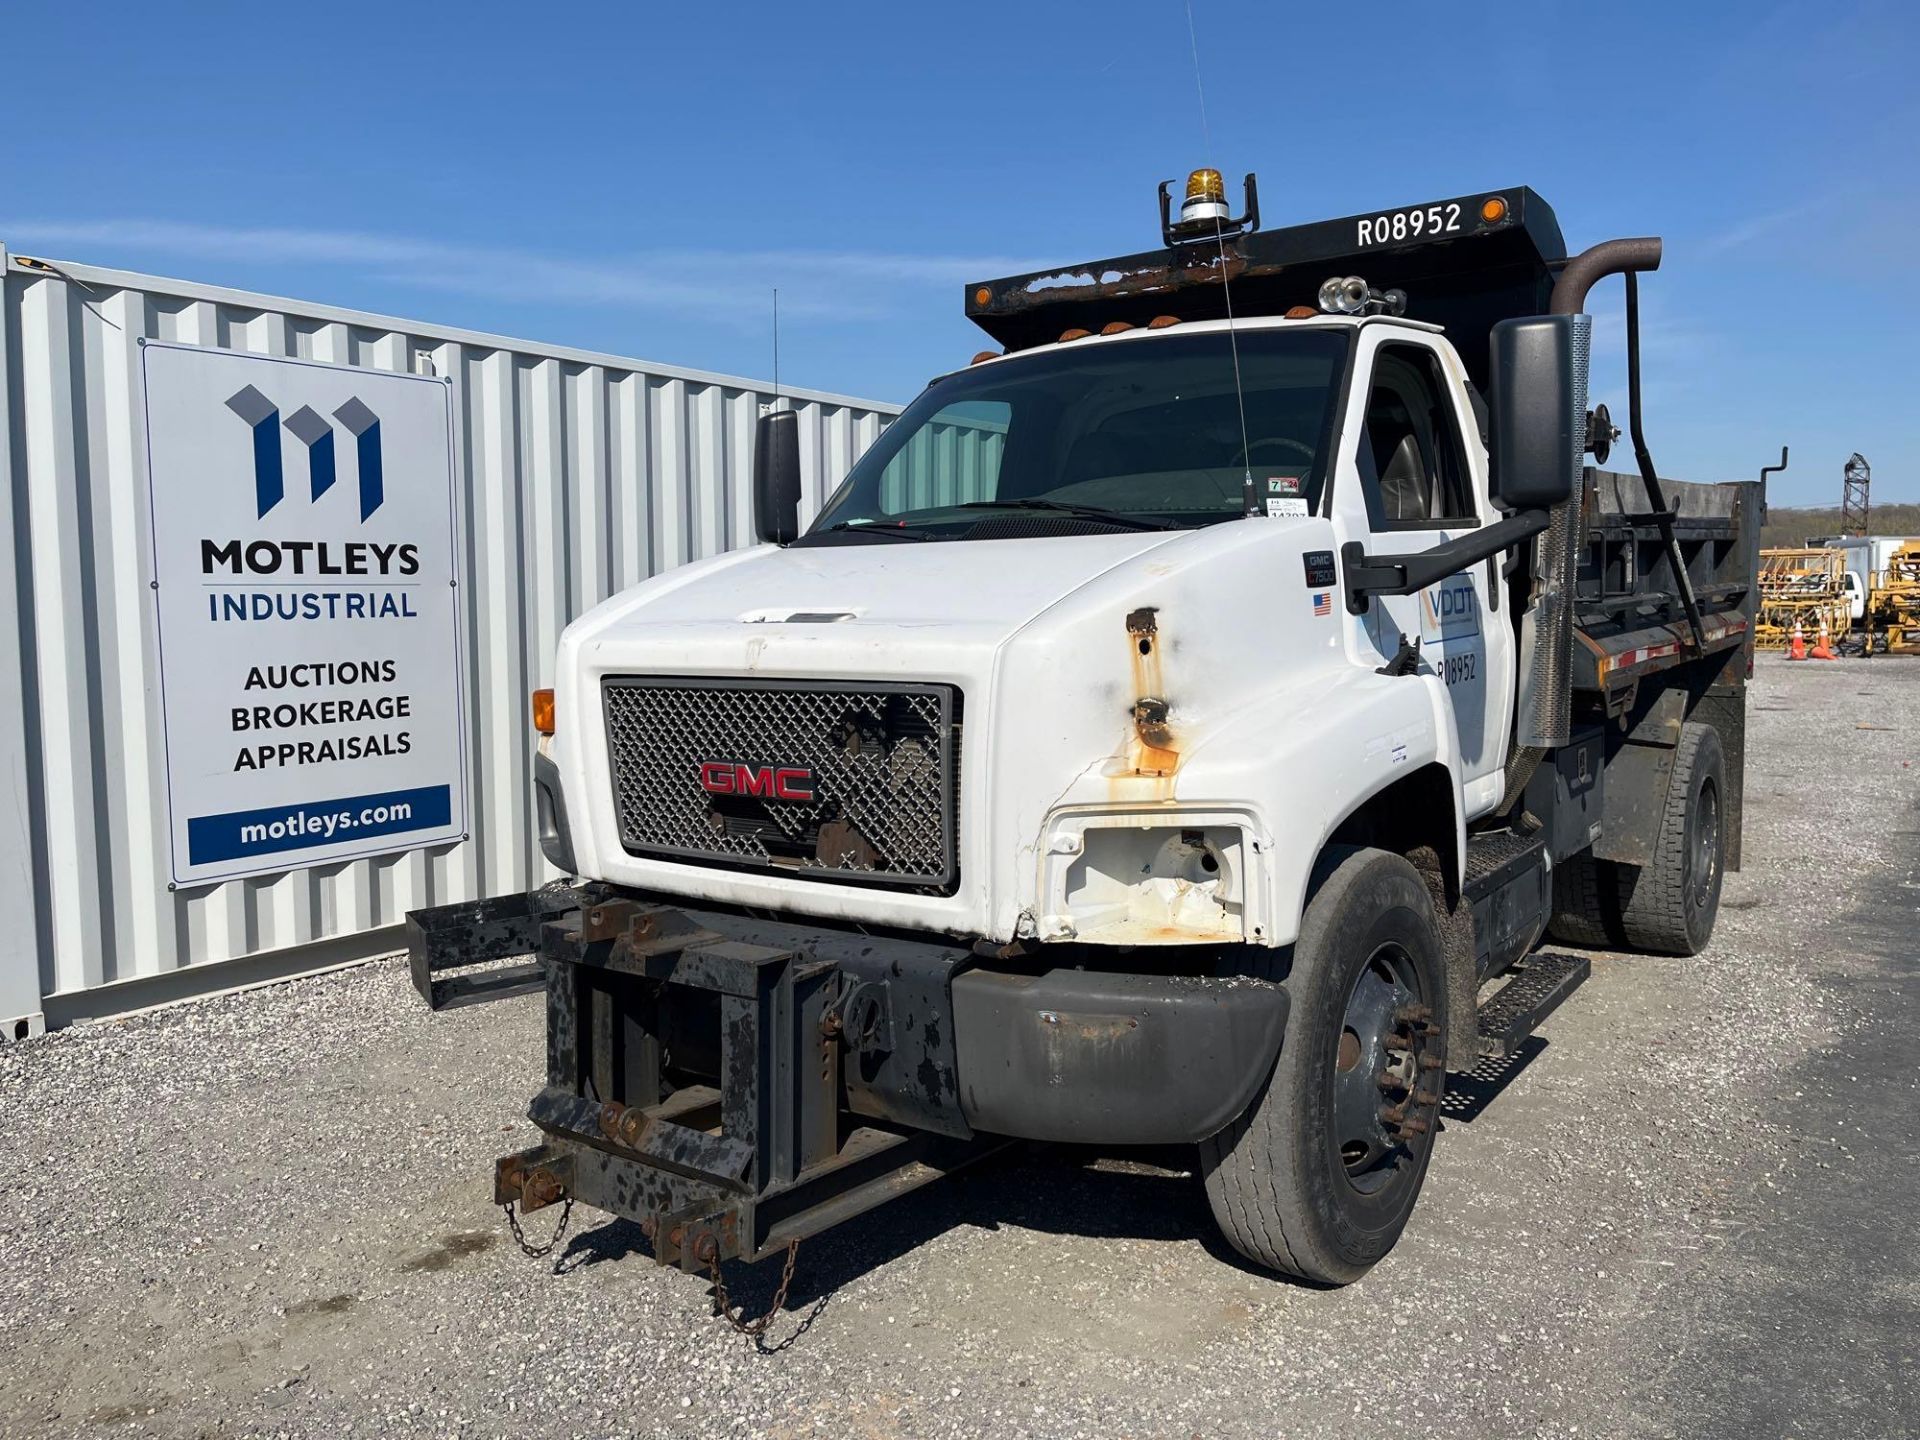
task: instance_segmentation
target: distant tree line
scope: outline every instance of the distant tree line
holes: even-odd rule
[[[1809,538],[1832,536],[1840,533],[1840,512],[1838,507],[1796,508],[1772,506],[1762,533],[1762,548],[1792,548],[1804,545]],[[1920,504],[1876,503],[1871,506],[1869,532],[1874,535],[1920,535]]]

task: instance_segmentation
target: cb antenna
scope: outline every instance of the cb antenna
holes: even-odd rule
[[[779,369],[779,291],[777,286],[772,288],[772,356],[773,378],[773,408],[777,409],[780,398]]]
[[[1222,205],[1213,218],[1225,307],[1240,432],[1242,436],[1243,484],[1243,507],[1246,513],[1254,513],[1256,500],[1251,472],[1250,445],[1245,412],[1244,395],[1231,295],[1231,283],[1225,254],[1222,218],[1226,208]],[[1184,0],[1204,145],[1210,157],[1212,150],[1192,0]]]

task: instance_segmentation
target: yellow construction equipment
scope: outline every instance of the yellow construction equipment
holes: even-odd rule
[[[1920,541],[1908,541],[1891,555],[1885,569],[1874,576],[1869,621],[1869,632],[1884,632],[1884,649],[1891,652],[1920,651]]]
[[[1845,586],[1844,551],[1824,548],[1763,549],[1759,577],[1760,598],[1755,630],[1755,643],[1758,648],[1785,649],[1796,623],[1811,644],[1824,628],[1836,640],[1847,635],[1851,622],[1849,602]]]

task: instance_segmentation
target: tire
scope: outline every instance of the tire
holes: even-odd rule
[[[1586,949],[1622,949],[1628,944],[1621,913],[1619,871],[1624,868],[1585,852],[1562,861],[1553,872],[1554,912],[1548,928],[1551,936],[1562,943]]]
[[[1724,752],[1717,732],[1711,726],[1692,722],[1683,724],[1650,864],[1642,866],[1603,861],[1584,853],[1563,862],[1554,872],[1554,913],[1549,932],[1562,943],[1590,949],[1625,949],[1684,956],[1696,954],[1707,945],[1716,919],[1725,861],[1724,803],[1725,783]]]
[[[1206,1193],[1223,1235],[1241,1255],[1263,1267],[1322,1284],[1352,1283],[1389,1252],[1404,1229],[1428,1169],[1444,1084],[1445,1037],[1435,1016],[1444,1014],[1447,993],[1444,954],[1431,898],[1419,873],[1402,857],[1382,850],[1340,848],[1326,857],[1288,966],[1286,951],[1273,952],[1275,978],[1283,978],[1292,1003],[1285,1038],[1270,1078],[1245,1113],[1200,1146]]]
[[[1643,867],[1620,867],[1619,892],[1622,929],[1629,944],[1643,951],[1684,956],[1696,955],[1710,940],[1717,914],[1725,863],[1725,769],[1723,748],[1716,729],[1706,724],[1688,723],[1683,726],[1651,864]]]

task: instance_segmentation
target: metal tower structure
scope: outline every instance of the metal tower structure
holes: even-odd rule
[[[1839,528],[1841,535],[1864,536],[1868,533],[1871,470],[1868,461],[1856,451],[1845,463],[1843,475],[1843,495]]]

